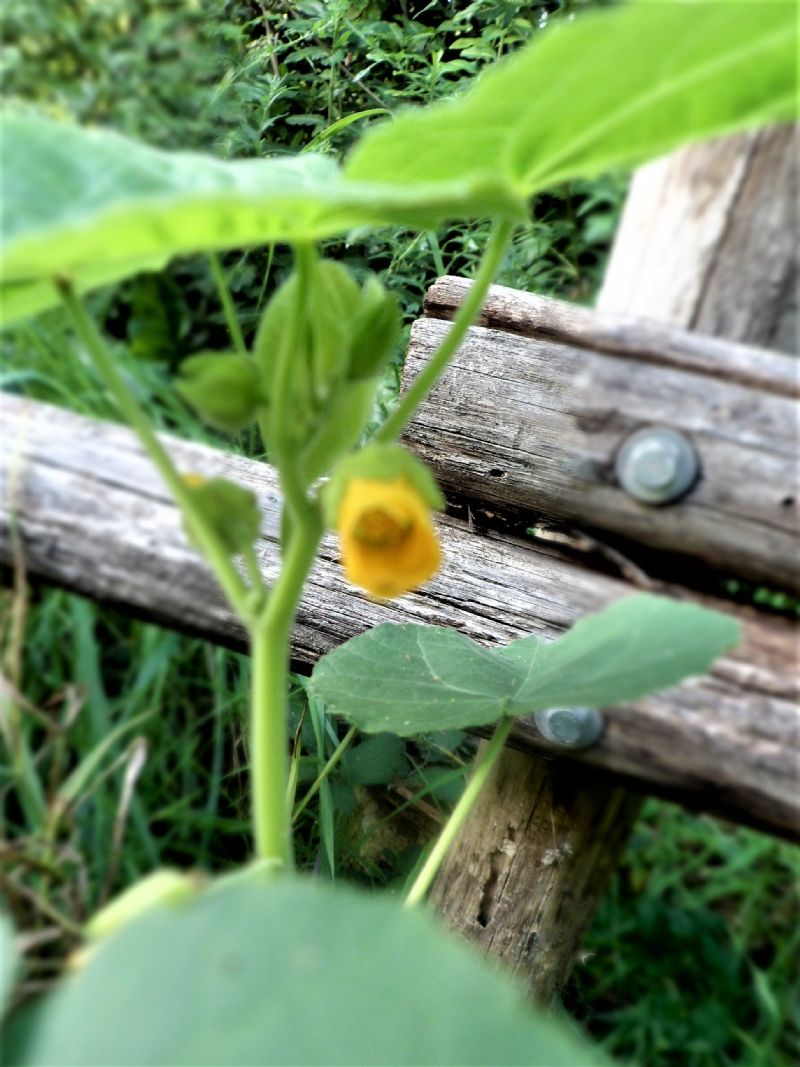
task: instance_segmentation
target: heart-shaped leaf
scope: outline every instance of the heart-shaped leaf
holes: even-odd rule
[[[388,731],[404,736],[430,731],[486,725],[505,715],[521,716],[546,708],[578,705],[605,706],[669,687],[687,677],[704,673],[718,655],[735,645],[740,636],[737,621],[715,611],[647,594],[621,600],[602,612],[584,618],[562,638],[548,643],[533,635],[491,650],[450,629],[409,624],[383,624],[324,655],[314,670],[310,684],[314,694],[330,710],[368,732]]]
[[[41,1004],[28,1026],[23,1013],[4,1042],[5,1062],[16,1067],[59,1064],[86,1067],[210,1065],[366,1064],[535,1064],[539,1067],[597,1067],[602,1058],[559,1024],[530,1010],[520,989],[460,943],[437,928],[429,915],[405,911],[388,898],[287,878],[251,879],[217,886],[181,904],[159,906],[98,946],[86,965]]]

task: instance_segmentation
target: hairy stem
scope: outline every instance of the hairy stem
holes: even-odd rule
[[[489,287],[498,270],[515,224],[506,220],[497,220],[494,225],[476,276],[465,299],[458,309],[448,333],[431,359],[413,381],[398,404],[377,432],[375,440],[390,441],[398,437],[433,387],[462,342],[468,329],[477,318]]]
[[[515,720],[511,718],[502,718],[498,724],[490,742],[477,763],[463,793],[436,841],[426,861],[405,898],[404,908],[412,908],[423,900],[448,851],[473,807],[489,777],[509,735]]]
[[[230,292],[219,257],[216,253],[210,252],[209,257],[212,273],[224,313],[230,337],[237,354],[244,356],[248,355],[241,328]]]
[[[97,370],[125,419],[137,434],[145,449],[179,507],[195,539],[213,570],[230,604],[244,621],[248,616],[247,600],[248,588],[236,569],[220,539],[196,508],[190,491],[175,468],[170,457],[155,432],[147,416],[129,391],[100,333],[68,281],[58,280],[56,285],[77,335],[81,339]]]
[[[274,861],[286,870],[292,866],[291,819],[287,796],[288,777],[287,712],[291,630],[304,583],[314,559],[322,532],[322,520],[315,508],[313,516],[297,527],[288,546],[283,566],[274,586],[265,610],[251,630],[252,681],[250,747],[252,814],[257,858]]]
[[[297,461],[297,450],[293,435],[292,419],[297,415],[291,400],[293,367],[306,318],[314,311],[306,306],[311,273],[314,265],[315,249],[309,245],[299,245],[294,249],[298,289],[291,322],[279,354],[274,383],[274,395],[276,400],[271,409],[270,439],[273,447],[273,458],[279,474],[289,519],[299,525],[309,518],[313,506],[308,499]]]

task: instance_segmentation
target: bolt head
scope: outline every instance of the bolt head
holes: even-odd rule
[[[615,468],[618,481],[629,496],[643,503],[658,505],[668,504],[682,497],[695,482],[699,473],[699,462],[693,446],[683,434],[669,428],[644,428],[635,432],[624,441],[617,455]]]
[[[574,749],[589,747],[597,741],[602,733],[604,724],[602,715],[598,709],[589,707],[546,709],[535,713],[534,720],[539,731],[545,739],[560,747]]]

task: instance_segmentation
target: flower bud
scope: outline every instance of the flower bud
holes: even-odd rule
[[[190,357],[183,361],[180,368],[181,376],[175,386],[181,396],[209,425],[226,432],[234,432],[246,426],[255,420],[259,407],[265,402],[260,387],[260,380],[257,367],[249,357],[232,354],[215,354],[207,353]]]

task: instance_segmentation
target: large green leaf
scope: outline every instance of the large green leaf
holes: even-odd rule
[[[565,179],[597,173],[612,166],[630,165],[666,152],[686,141],[709,137],[751,125],[790,119],[797,109],[797,6],[786,2],[713,2],[636,3],[547,28],[519,53],[482,76],[473,89],[457,100],[403,114],[392,122],[373,127],[357,145],[344,173],[354,180],[416,182],[463,180],[488,175],[506,178],[527,193]]]
[[[309,682],[315,696],[332,712],[341,715],[367,732],[390,731],[400,735],[485,725],[505,715],[520,716],[547,708],[580,705],[600,707],[646,695],[707,671],[714,659],[737,642],[740,628],[732,618],[697,606],[647,594],[623,599],[602,612],[585,618],[560,639],[549,643],[530,635],[503,648],[489,649],[450,629],[409,624],[382,624],[330,652],[319,661]]]
[[[445,216],[523,212],[518,196],[492,178],[408,187],[404,183],[344,181],[336,164],[328,157],[310,154],[259,160],[224,161],[201,154],[158,150],[105,129],[88,129],[43,118],[11,114],[2,118],[2,296],[5,322],[54,303],[53,276],[71,277],[78,290],[117,280],[142,269],[158,269],[173,255],[201,250],[249,246],[274,241],[313,241],[357,226],[396,223],[425,226]]]
[[[159,908],[127,926],[100,947],[82,971],[70,977],[40,1009],[31,1025],[13,1025],[5,1050],[7,1064],[88,1067],[126,1065],[288,1065],[535,1064],[541,1067],[594,1067],[601,1057],[553,1021],[532,1015],[518,987],[435,926],[429,915],[405,912],[390,899],[293,879],[251,880],[217,888],[179,906]]]

